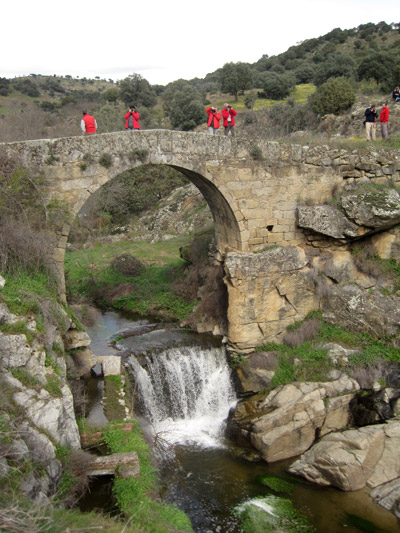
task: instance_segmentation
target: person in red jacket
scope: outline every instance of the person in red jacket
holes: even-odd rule
[[[136,110],[135,106],[131,105],[129,109],[129,110],[124,117],[126,121],[125,129],[132,130],[138,130],[140,129],[139,122],[139,114]]]
[[[383,107],[380,116],[381,131],[382,139],[385,140],[388,136],[388,126],[389,116],[390,112],[387,106],[387,102],[386,102],[382,104]]]
[[[211,107],[207,109],[206,108],[206,112],[209,116],[208,123],[207,122],[208,129],[208,133],[211,134],[216,134],[219,128],[220,123],[221,115],[218,111],[218,107]]]
[[[97,123],[94,117],[90,115],[85,111],[83,111],[83,116],[81,120],[81,129],[83,134],[86,135],[90,135],[96,133],[97,127]]]
[[[235,138],[235,129],[234,131],[235,122],[234,118],[237,114],[237,113],[232,107],[232,106],[227,103],[225,103],[221,113],[223,118],[224,134],[227,136],[231,131],[231,136]]]

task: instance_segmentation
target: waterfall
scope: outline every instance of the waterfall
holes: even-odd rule
[[[206,447],[222,446],[222,435],[224,424],[230,409],[236,402],[236,396],[230,378],[230,370],[227,364],[224,348],[193,346],[183,346],[140,356],[141,363],[132,354],[127,361],[134,377],[144,416],[149,420],[155,433],[160,435],[170,443],[194,444]]]

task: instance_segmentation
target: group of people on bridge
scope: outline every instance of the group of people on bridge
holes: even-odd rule
[[[220,114],[218,107],[209,107],[206,111],[209,117],[207,125],[209,133],[215,135],[218,131],[220,126],[221,114],[223,119],[224,134],[228,136],[229,132],[233,138],[235,135],[235,117],[237,114],[236,110],[229,104],[226,102]],[[134,130],[140,130],[139,119],[139,114],[134,105],[131,105],[124,117],[125,121],[125,129],[133,131]],[[97,123],[95,118],[87,113],[87,111],[83,111],[83,115],[81,121],[81,130],[84,135],[90,135],[96,133],[97,129]]]

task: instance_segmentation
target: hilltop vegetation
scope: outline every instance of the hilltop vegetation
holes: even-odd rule
[[[253,111],[266,114],[272,125],[264,134],[268,137],[279,137],[300,129],[317,129],[322,115],[328,113],[341,114],[355,103],[357,93],[378,98],[389,96],[394,86],[400,84],[400,41],[399,24],[370,23],[346,30],[336,28],[321,37],[310,39],[292,46],[285,52],[276,56],[263,55],[256,63],[228,63],[201,79],[177,80],[165,86],[151,85],[137,73],[114,84],[114,80],[77,78],[68,75],[63,77],[35,75],[11,79],[0,78],[0,142],[38,138],[50,138],[80,134],[79,123],[82,111],[86,109],[95,114],[101,132],[124,130],[124,116],[127,106],[134,104],[139,108],[141,128],[168,128],[205,131],[205,107],[211,103],[221,106],[225,100],[235,99],[235,107],[243,116],[240,122],[244,125],[254,123]],[[269,109],[288,98],[297,115],[302,115],[302,121],[280,127],[282,110],[274,115]],[[334,106],[326,106],[326,98],[317,98],[323,90],[337,91]],[[332,85],[332,79],[342,79],[340,84]]]

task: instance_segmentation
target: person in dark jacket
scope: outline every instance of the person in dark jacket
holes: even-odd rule
[[[378,116],[374,105],[371,105],[370,107],[365,110],[365,119],[366,137],[368,141],[371,140],[376,140],[376,121]]]
[[[220,125],[221,115],[218,111],[218,107],[211,107],[206,109],[206,113],[209,115],[208,124],[207,122],[208,130],[209,134],[216,134],[218,130]]]
[[[138,130],[140,129],[139,122],[139,114],[136,110],[135,106],[131,105],[128,111],[124,117],[126,121],[125,129],[132,130]]]
[[[399,102],[400,100],[400,88],[398,87],[397,87],[393,90],[392,95],[392,97],[395,102]]]

